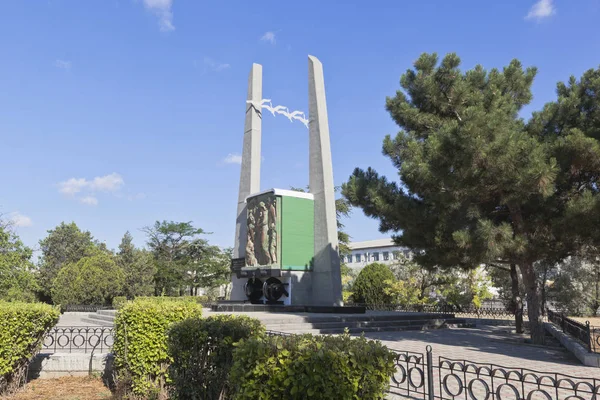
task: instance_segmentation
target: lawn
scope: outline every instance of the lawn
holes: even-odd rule
[[[57,379],[38,379],[30,382],[22,388],[14,395],[2,397],[3,400],[102,400],[108,400],[112,399],[112,395],[109,389],[103,383],[101,379],[88,377],[62,377]]]

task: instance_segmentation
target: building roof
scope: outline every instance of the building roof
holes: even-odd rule
[[[356,250],[368,248],[375,248],[388,247],[397,246],[391,238],[387,238],[385,239],[381,239],[373,240],[358,242],[352,242],[348,245],[351,250]]]
[[[264,190],[256,193],[251,194],[246,197],[246,201],[251,198],[264,194],[268,193],[272,193],[276,196],[294,197],[299,198],[314,200],[314,195],[311,193],[302,192],[290,190],[281,189],[277,189],[273,188],[273,189]]]

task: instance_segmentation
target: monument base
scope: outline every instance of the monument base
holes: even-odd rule
[[[366,312],[366,308],[361,306],[329,306],[307,305],[288,305],[266,304],[252,304],[248,301],[219,301],[218,303],[211,306],[212,311],[219,312],[262,312],[285,313],[322,313],[345,314],[363,314]]]

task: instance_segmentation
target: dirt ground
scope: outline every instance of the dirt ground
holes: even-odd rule
[[[600,317],[570,317],[573,319],[584,323],[587,321],[589,321],[591,326],[593,326],[599,328],[600,328]]]
[[[112,399],[112,395],[109,389],[105,387],[101,379],[86,377],[64,377],[56,379],[38,379],[30,382],[14,395],[10,396],[1,397],[2,400],[108,400]]]

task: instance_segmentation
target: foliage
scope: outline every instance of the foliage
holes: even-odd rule
[[[229,283],[231,274],[230,270],[232,250],[231,248],[222,250],[217,246],[205,246],[200,249],[200,253],[195,255],[195,261],[188,271],[188,278],[193,291],[192,295],[196,295],[199,288],[205,288],[210,292],[225,284]]]
[[[0,318],[3,322],[0,327],[0,393],[14,390],[25,383],[27,368],[30,362],[40,349],[45,335],[58,321],[60,313],[58,309],[48,305],[39,303],[22,303],[18,302],[10,303],[0,301]]]
[[[452,271],[443,271],[438,268],[432,267],[426,268],[420,265],[414,260],[412,256],[408,256],[401,252],[396,253],[396,260],[389,266],[396,278],[400,283],[391,282],[388,289],[397,299],[400,304],[413,300],[415,304],[426,304],[431,302],[430,296],[436,289],[455,281]],[[406,289],[407,293],[401,293]]]
[[[112,301],[112,305],[113,309],[118,310],[119,310],[128,302],[127,297],[123,296],[115,296]]]
[[[453,274],[448,282],[440,288],[439,293],[443,298],[445,303],[458,307],[473,306],[478,308],[482,306],[483,301],[490,299],[493,297],[490,291],[491,281],[480,266],[479,268],[466,271],[458,271]]]
[[[133,243],[133,239],[130,233],[126,232],[121,241],[118,252],[116,257],[117,263],[123,270],[125,282],[123,289],[123,293],[127,298],[132,299],[139,296],[146,296],[154,294],[154,276],[156,272],[156,266],[151,253],[145,250],[136,248]]]
[[[559,270],[557,277],[553,281],[550,289],[553,300],[558,308],[570,315],[579,316],[597,316],[600,311],[600,263],[597,256],[597,250],[593,249],[593,254],[583,254],[577,257],[571,257],[560,264],[558,268]]]
[[[542,306],[540,289],[534,266],[536,262],[564,259],[586,241],[598,241],[596,223],[600,209],[597,181],[600,176],[600,146],[598,142],[598,103],[600,88],[600,71],[587,71],[579,82],[573,77],[568,85],[558,84],[558,101],[548,104],[525,125],[518,112],[532,99],[531,88],[536,68],[523,69],[520,61],[514,60],[502,70],[493,69],[487,72],[480,65],[465,73],[459,70],[460,58],[450,53],[438,64],[437,54],[424,54],[416,61],[414,70],[408,70],[401,78],[402,91],[387,100],[387,109],[402,130],[394,139],[387,137],[384,141],[383,150],[398,169],[402,186],[389,181],[370,168],[365,171],[356,169],[342,191],[352,205],[361,207],[367,215],[379,219],[381,231],[403,232],[395,241],[415,251],[418,262],[425,266],[472,268],[483,263],[515,264],[519,267],[527,291],[529,318],[533,341],[543,343]]]
[[[392,296],[384,292],[387,286],[386,281],[390,281],[395,279],[393,273],[387,265],[379,263],[373,263],[364,267],[359,273],[353,284],[353,299],[356,303],[377,304],[390,304],[393,300]]]
[[[69,264],[77,263],[80,259],[90,256],[97,250],[98,244],[93,238],[89,231],[81,231],[77,225],[73,222],[67,224],[63,222],[53,229],[48,231],[48,236],[39,242],[42,255],[39,264],[40,283],[42,295],[49,298],[51,294],[53,283],[61,268]]]
[[[196,318],[186,320],[176,324],[170,329],[168,342],[169,353],[173,360],[169,369],[169,374],[172,380],[174,398],[190,400],[229,398],[230,391],[229,374],[233,361],[233,352],[235,344],[241,340],[263,335],[265,330],[260,321],[246,316],[224,315],[218,315],[204,319]]]
[[[385,398],[385,393],[394,370],[395,354],[377,341],[368,340],[363,337],[353,339],[348,334],[339,336],[320,336],[304,335],[265,337],[249,339],[241,342],[234,354],[234,363],[230,375],[232,384],[235,385],[233,398],[237,400],[254,399],[292,400],[297,399],[355,399],[368,400]]]
[[[207,253],[209,246],[208,241],[197,237],[205,233],[202,229],[193,227],[192,222],[156,221],[154,225],[143,229],[147,236],[147,244],[153,255],[157,270],[155,276],[155,294],[178,295],[183,295],[186,286],[191,286],[191,281],[187,272],[194,269]]]
[[[172,360],[167,351],[167,332],[172,324],[187,319],[201,316],[202,307],[193,301],[185,301],[178,298],[159,297],[155,298],[139,298],[127,303],[120,309],[115,320],[115,339],[113,350],[115,357],[115,366],[120,387],[126,386],[136,395],[148,398],[164,396],[169,379],[167,372],[168,367]]]
[[[111,305],[113,298],[121,293],[124,283],[124,275],[122,270],[116,263],[113,256],[101,251],[96,250],[95,254],[82,258],[78,261],[67,265],[61,268],[53,284],[52,291],[52,299],[54,303],[63,305],[74,304]]]
[[[342,293],[343,302],[346,303],[354,302],[353,299],[353,292],[348,290],[343,290]]]
[[[0,224],[0,299],[10,301],[28,301],[30,302],[35,300],[35,292],[39,289],[35,277],[33,264],[31,263],[32,250],[23,244],[17,235],[7,226]]]

